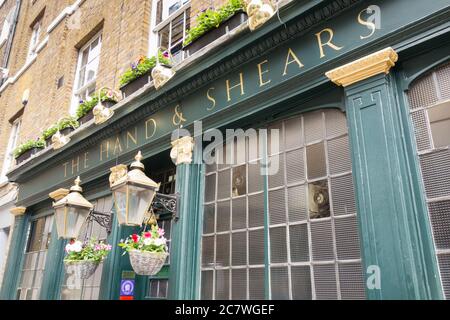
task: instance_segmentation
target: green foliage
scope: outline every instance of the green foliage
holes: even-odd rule
[[[79,127],[79,124],[75,117],[68,117],[61,120],[57,123],[51,126],[44,131],[43,132],[41,138],[44,140],[46,140],[54,135],[58,130],[62,130],[66,128],[71,127],[75,129]]]
[[[13,152],[15,158],[19,157],[21,155],[27,151],[32,149],[35,148],[43,148],[45,147],[45,143],[44,140],[40,139],[38,140],[29,140],[26,142],[18,146]]]
[[[54,124],[42,132],[42,139],[45,140],[46,140],[54,135],[58,130],[58,124]]]
[[[67,244],[65,249],[67,254],[64,260],[66,262],[86,261],[87,260],[91,261],[100,262],[106,257],[111,250],[111,245],[106,245],[103,241],[99,241],[92,239],[87,242],[83,244],[79,241],[71,240],[70,244]]]
[[[186,38],[183,44],[185,46],[191,43],[209,31],[220,26],[224,21],[228,19],[232,16],[237,12],[244,9],[244,1],[240,0],[229,0],[229,2],[225,5],[216,10],[209,9],[199,14],[196,19],[197,25],[189,30],[188,30]]]
[[[123,86],[129,83],[151,71],[156,65],[156,56],[148,57],[141,56],[137,62],[131,64],[131,68],[126,71],[120,78],[120,86]],[[170,60],[161,52],[159,52],[159,60],[161,64],[170,65]]]
[[[90,98],[85,101],[80,101],[80,104],[77,109],[76,114],[76,118],[79,119],[90,112],[98,103],[99,99],[98,93],[94,93]],[[100,93],[100,98],[102,102],[118,102],[118,98],[116,93],[112,90],[107,89],[103,89]]]
[[[122,241],[117,245],[126,251],[123,252],[125,253],[131,250],[135,250],[153,252],[167,252],[166,240],[167,241],[164,237],[164,230],[156,226],[152,226],[151,230],[147,232],[144,232],[140,235],[134,234],[129,237],[124,241]]]

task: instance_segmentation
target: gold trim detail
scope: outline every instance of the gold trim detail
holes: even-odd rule
[[[15,216],[19,216],[24,215],[26,211],[26,207],[15,207],[11,209],[10,210],[11,214],[13,214]]]
[[[122,178],[126,176],[128,172],[127,165],[121,164],[120,164],[110,168],[111,173],[109,177],[110,186],[111,186],[117,181]]]
[[[57,201],[63,198],[68,195],[69,191],[68,189],[61,188],[49,193],[49,197],[53,199],[55,201]]]
[[[185,136],[171,142],[172,148],[170,156],[176,165],[183,164],[190,164],[192,161],[192,157],[194,145],[194,139],[189,136]]]
[[[327,72],[325,74],[331,81],[340,86],[345,87],[379,74],[383,73],[388,74],[390,70],[398,60],[398,54],[390,47],[387,48],[347,64]]]

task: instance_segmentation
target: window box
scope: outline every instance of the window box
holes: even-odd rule
[[[147,73],[120,87],[120,89],[124,98],[128,97],[141,88],[152,81],[151,74],[152,69],[147,72]]]
[[[236,28],[243,23],[248,19],[247,13],[243,11],[238,11],[232,16],[223,22],[219,27],[211,30],[207,32],[192,42],[184,46],[183,49],[186,53],[188,57],[214,41],[224,35],[228,33],[232,30]]]
[[[24,152],[16,158],[16,164],[18,165],[26,160],[37,153],[41,150],[43,149],[41,148],[34,147]]]

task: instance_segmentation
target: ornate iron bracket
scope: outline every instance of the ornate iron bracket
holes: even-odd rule
[[[87,221],[90,222],[94,221],[104,228],[105,228],[108,235],[110,234],[112,230],[113,216],[113,212],[105,213],[92,210],[87,218]]]
[[[176,222],[179,219],[178,214],[178,207],[179,195],[178,193],[172,194],[168,194],[170,195],[160,193],[156,193],[155,198],[152,204],[152,208],[156,214],[157,211],[168,211],[171,213]]]

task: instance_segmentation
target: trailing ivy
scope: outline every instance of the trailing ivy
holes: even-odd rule
[[[15,158],[19,157],[19,156],[28,151],[34,148],[44,148],[45,144],[45,142],[41,139],[37,140],[29,140],[26,142],[18,146],[13,152]]]
[[[197,25],[189,30],[188,31],[183,45],[186,46],[202,36],[204,34],[211,30],[220,26],[224,21],[228,19],[239,11],[244,10],[244,0],[229,0],[229,2],[225,5],[216,10],[208,9],[202,12],[198,15],[196,19]]]
[[[151,71],[156,65],[156,56],[149,57],[141,56],[138,61],[131,64],[131,68],[126,71],[120,78],[120,86],[123,86],[129,83]],[[168,54],[159,52],[159,60],[161,64],[168,65],[172,64],[168,58]]]
[[[98,94],[93,94],[90,98],[85,100],[86,101],[81,100],[79,105],[76,111],[76,118],[79,119],[90,112],[98,103],[99,99]],[[102,102],[118,102],[118,99],[114,91],[107,89],[103,89],[100,94],[100,98]]]

